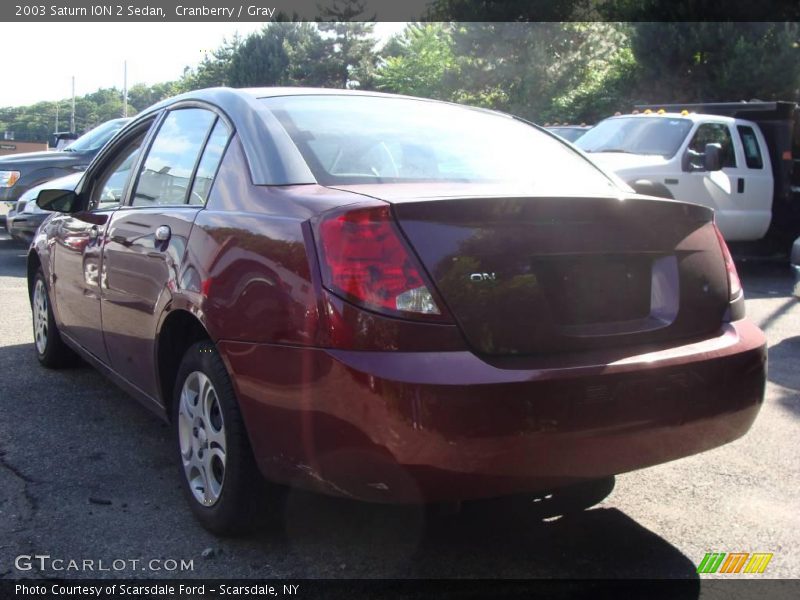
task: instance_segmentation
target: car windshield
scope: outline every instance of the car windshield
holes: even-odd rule
[[[126,119],[115,119],[104,123],[91,130],[64,148],[64,151],[73,152],[85,152],[99,149],[107,143],[115,133],[125,125],[129,121]]]
[[[618,152],[645,155],[659,155],[669,159],[677,152],[692,126],[691,119],[656,117],[635,117],[615,117],[601,122],[576,141],[575,145],[587,152]]]
[[[535,195],[615,194],[619,190],[608,176],[567,145],[522,122],[502,115],[455,105],[422,100],[373,96],[310,95],[266,98],[262,100],[281,123],[301,153],[318,182],[324,185],[363,183],[426,182],[498,183]]]
[[[549,127],[547,130],[570,142],[574,142],[585,134],[589,130],[584,128],[568,127]]]

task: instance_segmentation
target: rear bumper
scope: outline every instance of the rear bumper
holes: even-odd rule
[[[264,474],[273,480],[360,499],[389,502],[420,502],[489,497],[533,490],[616,474],[684,457],[730,442],[747,432],[762,404],[766,374],[766,350],[764,334],[747,320],[729,324],[717,338],[647,354],[597,352],[546,359],[522,359],[492,366],[469,352],[425,353],[354,352],[223,341],[217,344],[232,375],[257,461]]]

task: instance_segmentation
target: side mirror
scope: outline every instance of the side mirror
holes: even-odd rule
[[[51,190],[42,190],[38,195],[36,199],[36,205],[41,209],[54,212],[69,213],[79,212],[80,206],[77,194],[71,190],[49,189]]]
[[[709,172],[722,170],[722,163],[721,154],[722,152],[721,145],[717,143],[710,143],[705,145],[705,150],[703,158],[703,163],[705,170]]]

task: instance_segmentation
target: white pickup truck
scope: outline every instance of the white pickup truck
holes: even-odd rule
[[[797,144],[797,105],[787,102],[750,102],[696,105],[639,107],[635,114],[621,115],[605,119],[575,142],[597,164],[615,173],[635,189],[643,193],[707,205],[715,209],[717,223],[727,241],[754,241],[770,236],[786,241],[800,234],[800,201],[797,187],[792,185],[794,166],[793,153]]]

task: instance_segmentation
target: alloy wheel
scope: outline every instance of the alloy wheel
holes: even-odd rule
[[[224,420],[218,396],[210,379],[201,371],[193,371],[185,379],[179,399],[178,430],[183,469],[194,498],[205,507],[213,506],[220,498],[224,484],[226,460],[226,440]]]
[[[49,329],[48,326],[48,304],[47,291],[43,280],[37,279],[34,290],[33,303],[33,319],[35,342],[37,351],[40,355],[45,353],[47,346]]]

